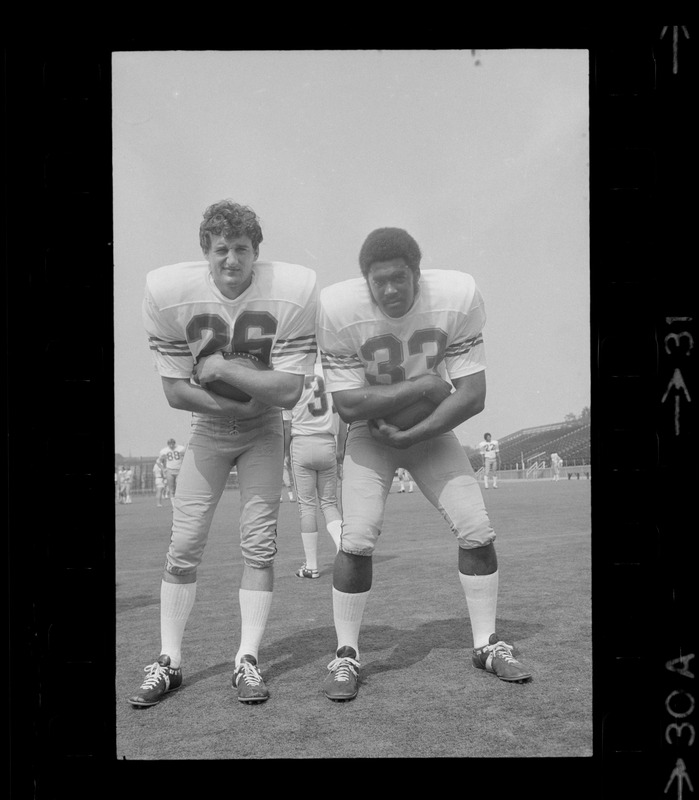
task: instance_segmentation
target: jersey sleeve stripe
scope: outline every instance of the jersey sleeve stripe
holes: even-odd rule
[[[149,342],[153,343],[169,345],[175,347],[188,347],[188,344],[186,340],[168,340],[160,338],[153,336],[149,336]]]
[[[155,338],[156,337],[149,337],[149,346],[150,350],[164,356],[185,357],[191,357],[191,352],[185,342],[173,342]]]
[[[279,338],[277,341],[277,345],[284,346],[291,343],[301,343],[306,342],[310,345],[316,346],[316,338],[315,334],[309,334],[311,335],[301,336],[289,339]]]
[[[326,352],[321,352],[321,360],[323,368],[329,370],[356,370],[364,367],[364,365],[356,355],[346,356],[336,356]]]
[[[469,352],[474,347],[483,343],[483,339],[482,334],[478,334],[478,335],[470,339],[463,341],[454,343],[445,349],[445,356],[452,357],[458,355],[462,355]]]
[[[156,347],[153,347],[150,349],[162,356],[166,356],[178,358],[181,357],[191,357],[192,355],[189,351],[185,352],[169,351],[165,349]]]
[[[299,353],[306,354],[311,354],[316,353],[317,349],[316,347],[299,345],[282,347],[277,347],[276,345],[272,348],[272,352],[278,356],[283,355],[290,355]]]
[[[272,349],[272,355],[277,357],[282,356],[286,356],[300,353],[305,355],[317,353],[317,345],[314,341],[310,342],[296,341],[289,341],[284,344],[275,343]]]
[[[170,350],[174,352],[183,353],[190,353],[189,347],[179,347],[171,343],[165,342],[151,342],[149,346],[151,350],[160,350],[158,351]]]
[[[274,350],[281,353],[294,353],[298,352],[309,353],[315,353],[319,346],[314,342],[285,342],[283,345],[276,341],[273,346]]]

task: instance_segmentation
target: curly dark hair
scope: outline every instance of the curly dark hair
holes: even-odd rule
[[[374,230],[366,237],[359,254],[359,262],[362,273],[366,278],[371,265],[376,262],[387,261],[397,258],[403,258],[413,273],[418,274],[422,254],[418,245],[414,238],[404,230],[399,228],[386,227]]]
[[[225,199],[211,205],[204,212],[199,234],[201,248],[205,255],[209,251],[211,244],[211,237],[215,235],[221,235],[227,238],[234,238],[248,235],[256,251],[263,239],[263,235],[258,217],[252,209],[246,206],[236,203],[229,199]]]

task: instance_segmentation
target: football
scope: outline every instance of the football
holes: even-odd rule
[[[221,380],[208,382],[205,387],[208,390],[224,397],[240,402],[247,402],[251,399],[249,395],[231,384]],[[264,370],[271,369],[263,361],[248,353],[234,353],[223,353],[224,359],[229,360],[234,359],[238,360],[241,365],[251,369]]]
[[[384,417],[384,421],[397,427],[401,430],[407,430],[423,420],[433,412],[437,405],[428,398],[421,398],[420,400],[394,413]]]

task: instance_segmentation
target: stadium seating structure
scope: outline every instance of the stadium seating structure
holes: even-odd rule
[[[524,462],[525,468],[534,461],[544,461],[550,466],[550,454],[556,451],[563,460],[564,465],[575,464],[591,464],[590,429],[590,422],[565,422],[556,424],[524,429],[498,439],[500,450],[500,466],[501,470],[520,469]],[[469,456],[475,471],[482,466],[482,459],[478,453],[473,453]]]

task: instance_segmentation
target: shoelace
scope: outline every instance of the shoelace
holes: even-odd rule
[[[165,678],[167,675],[166,669],[160,663],[156,662],[145,667],[143,670],[149,674],[141,687],[143,689],[150,689],[154,687],[161,678]]]
[[[255,666],[249,662],[245,661],[241,661],[238,670],[240,671],[242,667],[242,675],[239,671],[238,681],[243,680],[247,685],[258,686],[262,681],[261,675]]]
[[[357,677],[357,670],[360,666],[359,662],[349,657],[336,657],[328,666],[328,670],[336,672],[335,673],[334,681],[347,682],[350,678],[350,673]]]
[[[492,657],[499,656],[510,663],[516,661],[512,655],[513,646],[507,644],[503,641],[500,641],[492,645],[486,646],[485,651],[490,653]]]

